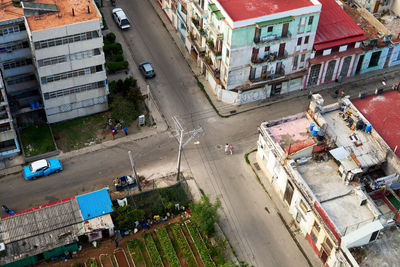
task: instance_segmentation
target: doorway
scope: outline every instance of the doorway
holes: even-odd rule
[[[348,76],[349,66],[350,68],[351,58],[353,57],[349,56],[345,58],[343,62],[342,68],[340,74],[341,77],[343,78]]]
[[[328,65],[325,77],[325,82],[329,82],[332,81],[333,77],[333,75],[335,68],[336,64],[336,60],[333,60],[329,62]]]
[[[308,86],[316,85],[318,83],[319,75],[321,67],[321,64],[316,64],[311,67],[308,83]]]
[[[393,51],[393,47],[390,47],[388,51],[388,54],[387,54],[385,62],[383,68],[387,68],[389,65],[390,59]]]
[[[364,58],[364,55],[362,55],[359,57],[359,61],[358,61],[356,69],[355,74],[359,74],[361,69]]]
[[[282,57],[283,56],[285,51],[285,47],[286,43],[281,43],[279,47],[279,50],[278,57]]]
[[[289,23],[285,23],[284,25],[283,23],[282,33],[282,37],[287,37],[288,35],[288,33]]]
[[[290,181],[288,179],[286,189],[284,195],[284,199],[290,207],[290,205],[292,200],[294,189],[294,188]]]

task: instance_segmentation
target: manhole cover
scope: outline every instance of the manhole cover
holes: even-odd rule
[[[216,147],[219,151],[222,147],[222,145],[218,145],[220,144],[216,145]]]
[[[261,170],[259,164],[257,163],[255,163],[253,164],[255,168],[259,171]]]

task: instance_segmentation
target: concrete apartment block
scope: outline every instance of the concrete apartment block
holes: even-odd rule
[[[7,53],[0,53],[6,59],[12,61],[13,64],[1,60],[1,65],[6,81],[6,87],[8,94],[15,96],[19,106],[17,114],[23,111],[31,111],[29,103],[40,101],[40,108],[43,108],[48,122],[53,123],[108,110],[107,96],[108,90],[106,79],[105,62],[101,29],[101,15],[93,1],[84,2],[71,0],[54,2],[49,0],[40,0],[33,2],[21,2],[22,7],[13,7],[11,0],[4,4],[0,23],[8,24],[12,26],[19,25],[20,31],[15,31],[5,39],[0,36],[0,52],[3,44],[9,46],[17,42],[23,42],[22,47],[13,51],[21,60],[14,62],[16,57],[9,57]],[[27,93],[28,88],[37,93]],[[8,79],[13,79],[9,85]],[[15,68],[9,68],[10,65]]]

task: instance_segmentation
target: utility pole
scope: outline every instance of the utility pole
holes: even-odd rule
[[[203,131],[202,127],[200,127],[197,129],[195,129],[186,133],[182,126],[176,117],[174,115],[173,119],[175,123],[176,129],[179,130],[180,135],[179,142],[178,160],[177,163],[177,181],[181,180],[180,179],[180,169],[182,154],[183,148],[199,133]],[[185,143],[184,140],[185,135],[191,135],[186,141]]]
[[[143,191],[142,190],[139,177],[136,171],[136,170],[133,158],[132,153],[131,151],[128,151],[128,153],[131,163],[132,168],[135,176],[136,182],[138,185],[138,187],[139,191]]]
[[[152,108],[151,103],[152,98],[151,96],[150,87],[151,86],[147,85],[147,92],[148,104],[149,114],[150,126],[153,126]]]

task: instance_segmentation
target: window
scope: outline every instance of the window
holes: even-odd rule
[[[307,212],[307,208],[304,202],[302,201],[304,200],[300,200],[299,206],[305,215]]]
[[[320,231],[320,227],[316,221],[315,221],[313,226],[311,230],[310,236],[314,243],[315,244],[316,244],[318,240],[318,236]]]
[[[305,60],[305,54],[302,54],[301,57],[301,62],[302,64]]]
[[[313,16],[310,16],[309,18],[308,25],[312,25],[313,23]]]
[[[297,67],[299,55],[296,55],[294,58],[293,65],[292,69],[294,70],[298,68]]]
[[[99,33],[97,31],[93,31],[91,32],[87,32],[58,38],[40,41],[34,43],[35,50],[36,49],[40,49],[55,46],[81,41],[88,40],[99,37]]]
[[[100,81],[98,82],[92,83],[74,87],[69,88],[61,90],[54,91],[49,93],[44,93],[44,99],[48,100],[49,99],[60,97],[71,94],[74,94],[99,88],[105,87],[105,81]]]
[[[51,75],[43,77],[41,79],[42,84],[46,84],[52,82],[70,78],[75,77],[81,76],[88,75],[97,71],[101,71],[103,67],[101,66],[103,65],[99,65],[88,68],[82,69],[81,69],[68,72]]]
[[[267,30],[268,34],[269,33],[273,31],[273,26],[269,26]]]
[[[266,46],[264,50],[265,52],[269,52],[270,50],[270,46]]]
[[[378,65],[380,56],[381,55],[381,51],[377,51],[379,52],[374,52],[371,57],[368,68],[374,67]]]
[[[305,36],[304,44],[308,44],[309,40],[309,36]]]
[[[297,41],[297,44],[299,47],[302,43],[302,37],[299,37]]]

